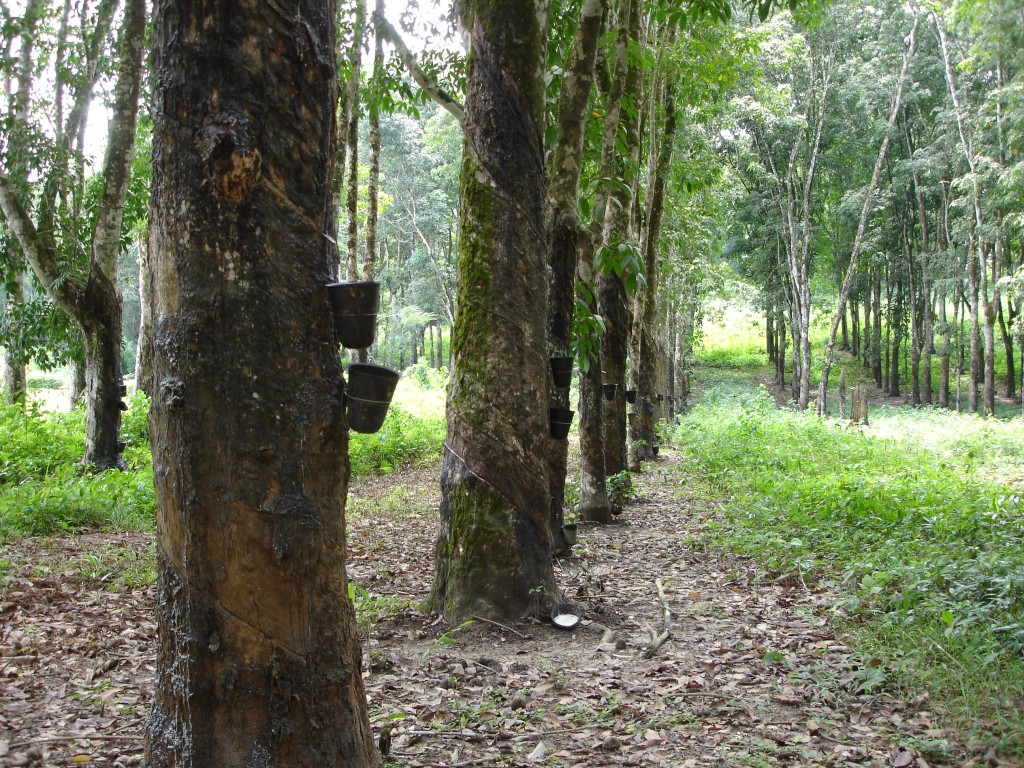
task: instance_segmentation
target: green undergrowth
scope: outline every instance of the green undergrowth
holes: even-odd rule
[[[349,453],[353,477],[358,478],[380,473],[391,473],[407,465],[435,459],[440,456],[445,436],[444,403],[444,382],[424,381],[415,376],[417,368],[402,379],[381,430],[373,434],[350,433]]]
[[[836,611],[885,664],[889,676],[872,676],[871,684],[922,683],[969,734],[997,740],[1001,751],[1024,755],[1024,525],[1024,430],[1021,423],[979,419],[931,409],[877,409],[865,428],[776,407],[769,394],[738,375],[717,371],[703,386],[703,399],[671,430],[671,438],[729,500],[724,517],[709,524],[708,537],[720,545],[755,556],[775,572],[840,586],[845,599]]]
[[[129,402],[129,410],[124,415],[120,437],[127,443],[124,455],[127,470],[97,473],[85,472],[80,462],[84,451],[85,415],[81,408],[69,413],[49,413],[30,405],[27,410],[10,406],[0,407],[0,540],[22,537],[70,533],[87,529],[150,530],[154,528],[155,493],[146,427],[147,401],[144,395],[134,395]]]

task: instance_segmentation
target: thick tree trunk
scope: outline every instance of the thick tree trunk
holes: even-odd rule
[[[546,242],[544,222],[543,79],[545,40],[543,5],[527,0],[496,6],[473,0],[461,6],[463,26],[469,38],[465,139],[462,164],[457,315],[453,341],[454,368],[448,391],[447,434],[441,473],[440,523],[431,604],[450,620],[475,614],[490,618],[508,618],[539,610],[557,600],[549,525],[548,448],[549,443]]]
[[[333,215],[330,180],[336,91],[332,4],[300,0],[289,15],[275,5],[157,0],[153,27],[154,145],[150,242],[154,284],[154,397],[150,420],[158,500],[158,651],[155,698],[147,724],[146,760],[149,768],[241,768],[254,765],[349,767],[379,766],[363,691],[359,640],[345,575],[345,499],[349,473],[343,382],[324,284],[331,281],[337,258],[325,233]]]

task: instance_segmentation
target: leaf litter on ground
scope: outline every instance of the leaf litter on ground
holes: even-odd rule
[[[906,701],[891,693],[863,690],[863,666],[830,628],[829,616],[839,597],[796,578],[768,579],[749,561],[704,549],[697,534],[715,503],[685,480],[686,471],[668,451],[635,481],[636,495],[616,524],[580,526],[580,543],[556,566],[562,590],[583,609],[583,624],[571,633],[531,618],[510,624],[476,619],[455,627],[421,608],[429,592],[438,507],[437,467],[421,467],[353,483],[348,508],[349,576],[364,644],[364,675],[373,726],[387,746],[387,766],[432,766],[871,766],[1006,765],[976,744],[973,756],[935,722],[926,699]],[[152,536],[139,533],[99,533],[4,544],[0,559],[0,767],[87,764],[129,767],[141,764],[143,723],[152,692],[155,661],[154,588],[113,578],[110,568],[83,568],[76,558],[95,552],[152,552]],[[652,634],[664,629],[668,617],[668,638],[650,654]]]

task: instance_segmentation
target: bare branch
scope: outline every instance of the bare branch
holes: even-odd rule
[[[423,72],[414,55],[406,45],[397,31],[379,11],[375,11],[372,16],[375,25],[380,32],[381,36],[393,46],[405,65],[409,73],[418,85],[435,101],[452,115],[461,126],[465,126],[465,112],[463,106]]]

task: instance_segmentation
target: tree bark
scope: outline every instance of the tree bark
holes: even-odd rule
[[[4,346],[3,361],[3,391],[4,402],[8,405],[25,404],[27,388],[26,381],[26,366],[24,360],[15,352],[12,345],[8,344]],[[14,279],[8,287],[6,294],[7,312],[12,315],[15,308],[24,304],[24,276],[21,270],[15,270]],[[13,256],[12,249],[8,248],[7,255],[8,259]]]
[[[346,148],[348,153],[346,187],[346,204],[347,220],[346,241],[347,245],[346,276],[349,281],[359,280],[358,257],[358,187],[359,165],[359,124],[360,112],[359,89],[361,73],[362,42],[365,26],[366,0],[355,0],[354,36],[351,52],[349,79],[347,85],[348,122],[346,138]]]
[[[367,714],[354,609],[347,597],[344,506],[349,474],[343,381],[324,284],[332,279],[336,257],[329,233],[333,209],[330,183],[336,90],[332,3],[299,0],[289,14],[276,5],[157,0],[153,36],[154,122],[150,244],[154,285],[154,396],[150,420],[158,501],[158,650],[155,697],[146,728],[146,763],[151,768],[240,768],[253,765],[355,767],[380,766]]]
[[[381,130],[380,123],[380,101],[384,75],[383,38],[379,29],[375,29],[375,37],[373,68],[373,81],[367,106],[368,120],[368,134],[370,157],[369,173],[367,183],[367,215],[364,258],[361,275],[362,280],[371,281],[376,279],[378,206],[380,179]],[[382,13],[384,0],[376,0],[375,13]]]
[[[657,159],[652,168],[652,177],[648,186],[645,226],[641,247],[646,285],[638,297],[638,312],[634,329],[637,339],[636,376],[633,382],[637,390],[637,406],[634,411],[631,432],[633,467],[639,470],[641,462],[653,460],[653,447],[656,441],[654,411],[657,377],[656,313],[658,304],[659,280],[657,259],[667,183],[670,174],[676,128],[675,81],[670,77],[663,80],[661,91],[661,105],[664,117],[662,129],[658,135]],[[670,48],[675,42],[675,26],[666,30],[665,45]],[[617,399],[623,400],[620,389]]]
[[[628,246],[633,239],[630,217],[633,203],[633,181],[637,173],[640,136],[638,130],[642,88],[642,68],[638,57],[630,54],[638,48],[641,32],[640,0],[627,0],[625,6],[625,23],[621,25],[617,48],[616,68],[621,80],[617,118],[613,121],[611,114],[607,116],[602,158],[603,176],[620,181],[606,194],[607,202],[603,209],[602,240],[604,248],[609,251]],[[599,305],[606,329],[601,341],[602,383],[615,383],[618,393],[625,390],[632,314],[629,310],[625,271],[619,274],[605,269],[598,281]],[[625,397],[618,397],[610,401],[603,401],[606,476],[616,475],[628,469],[626,415]],[[626,150],[620,150],[620,139]],[[609,102],[616,97],[610,94]]]
[[[578,189],[583,159],[584,131],[590,94],[593,86],[596,55],[608,0],[585,0],[581,6],[571,57],[562,85],[557,120],[557,131],[548,186],[549,297],[548,302],[548,322],[549,344],[552,354],[568,352],[572,346],[571,331],[574,307],[574,280],[581,258],[592,259],[593,250],[589,233],[582,227],[577,208]],[[550,445],[549,462],[550,526],[557,547],[564,518],[564,497],[568,442],[553,440]],[[587,509],[608,507],[603,470],[596,477],[587,473]],[[569,390],[556,388],[548,382],[549,400],[552,406],[569,408]],[[581,388],[580,433],[583,442],[583,425],[592,430],[588,409],[595,404],[584,402]],[[597,516],[608,517],[606,512]]]
[[[30,108],[33,79],[35,31],[41,18],[44,7],[42,0],[27,0],[22,18],[21,47],[18,56],[16,78],[7,80],[6,94],[11,114],[11,122],[15,135],[7,137],[7,151],[12,157],[10,175],[15,184],[23,187],[22,205],[28,206],[28,153],[26,149],[18,149],[10,145],[19,143],[18,132],[29,129]],[[4,400],[8,405],[25,404],[27,391],[26,382],[26,360],[7,343],[4,348],[3,369]],[[25,304],[25,261],[13,242],[8,242],[4,256],[13,273],[6,295],[7,311],[12,317],[18,308]]]
[[[153,330],[151,310],[152,306],[152,271],[150,267],[148,234],[140,241],[138,249],[139,259],[139,285],[140,321],[137,338],[135,369],[136,388],[152,399],[153,393],[153,383],[152,379],[154,347]]]
[[[537,611],[558,600],[551,555],[547,452],[549,448],[546,243],[544,217],[543,120],[546,4],[527,0],[496,6],[473,0],[461,5],[461,21],[469,41],[465,136],[462,164],[457,316],[453,337],[454,369],[450,378],[447,412],[448,428],[442,466],[440,519],[431,602],[450,621],[476,614],[489,618],[510,618]]]

